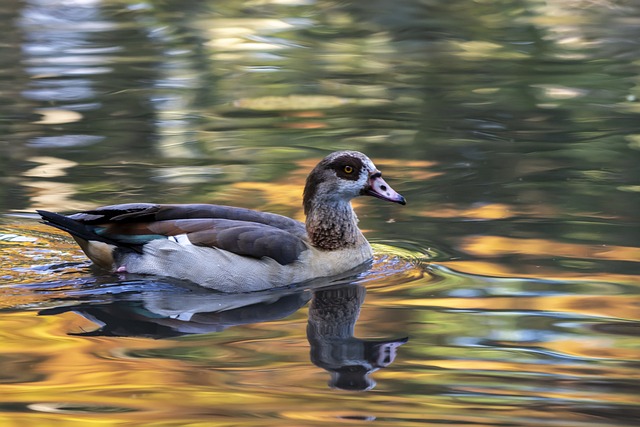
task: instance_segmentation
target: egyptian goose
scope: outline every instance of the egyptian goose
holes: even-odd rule
[[[189,280],[202,286],[227,292],[247,292],[301,283],[315,278],[335,276],[353,269],[372,259],[371,247],[357,226],[358,220],[350,202],[355,196],[368,195],[404,205],[406,200],[387,184],[371,160],[362,153],[354,151],[339,151],[328,155],[309,173],[303,193],[304,223],[280,215],[235,207],[204,204],[160,204],[136,203],[107,206],[67,216],[39,210],[43,223],[68,232],[96,265],[114,272],[159,275]]]

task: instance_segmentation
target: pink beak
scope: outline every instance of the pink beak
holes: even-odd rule
[[[369,181],[369,187],[363,191],[363,194],[369,195],[384,200],[405,205],[406,201],[404,197],[391,188],[383,179],[380,172],[378,171],[370,176]]]

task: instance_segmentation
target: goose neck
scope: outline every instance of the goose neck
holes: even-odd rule
[[[307,213],[306,228],[311,242],[314,246],[324,250],[334,250],[357,246],[363,238],[361,233],[357,225],[358,219],[349,202],[329,205],[311,205]]]

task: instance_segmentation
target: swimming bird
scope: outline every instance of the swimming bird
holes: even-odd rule
[[[381,173],[367,156],[357,151],[340,151],[329,154],[308,175],[303,193],[303,206],[306,217],[305,223],[280,215],[237,207],[208,204],[168,204],[134,203],[106,206],[66,216],[38,209],[43,223],[65,231],[73,237],[87,256],[98,266],[113,272],[158,275],[188,280],[202,286],[227,292],[248,292],[301,283],[313,279],[343,274],[370,261],[373,255],[371,246],[358,228],[358,219],[350,203],[353,198],[365,195],[404,205],[406,200],[386,183]]]

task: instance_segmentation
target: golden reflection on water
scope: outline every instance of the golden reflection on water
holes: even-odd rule
[[[59,304],[70,293],[82,289],[82,279],[92,276],[80,251],[66,235],[32,222],[1,228],[0,234],[19,237],[0,240],[5,261],[0,292],[5,311],[0,314],[0,394],[0,423],[9,426],[40,425],[121,425],[125,423],[152,425],[206,425],[213,420],[219,425],[319,425],[364,420],[422,426],[427,418],[438,422],[500,425],[507,412],[509,421],[525,426],[543,423],[565,427],[564,420],[590,423],[590,417],[575,409],[590,401],[617,408],[638,403],[634,392],[614,384],[640,380],[633,361],[638,359],[636,328],[640,315],[636,297],[616,287],[637,282],[637,277],[604,273],[582,276],[544,266],[528,272],[526,266],[503,263],[500,257],[514,253],[535,258],[554,250],[558,256],[611,260],[635,258],[636,248],[618,246],[603,248],[543,240],[512,239],[496,236],[468,236],[459,246],[478,259],[431,262],[429,252],[396,248],[392,242],[374,244],[378,260],[361,282],[369,289],[356,326],[356,336],[371,337],[409,335],[409,342],[401,347],[393,365],[373,373],[377,386],[368,394],[353,394],[328,388],[329,373],[312,363],[306,331],[308,307],[282,320],[236,326],[220,332],[162,340],[135,337],[85,336],[68,335],[95,331],[100,325],[74,313],[38,317],[35,310]],[[261,204],[299,213],[299,186],[282,181],[274,184],[236,184],[231,194],[240,195],[243,189],[263,195]],[[299,167],[291,181],[302,181],[305,168]],[[614,389],[593,387],[606,379]],[[503,208],[480,213],[491,219]],[[552,285],[537,280],[541,277],[559,280]],[[278,198],[270,198],[275,184],[279,189]],[[554,291],[532,292],[537,287]]]
[[[589,272],[588,274],[569,271],[565,269],[546,266],[522,264],[516,267],[506,263],[471,260],[469,261],[446,261],[441,264],[455,270],[464,273],[475,274],[480,276],[509,278],[507,277],[517,277],[538,278],[542,276],[550,280],[556,280],[577,281],[584,280],[585,276],[593,282],[638,284],[638,276],[631,274],[624,274],[605,272]]]
[[[590,382],[638,380],[639,374],[629,362],[638,358],[636,337],[625,332],[619,335],[600,333],[590,326],[617,320],[639,321],[637,301],[602,284],[600,294],[508,295],[468,296],[454,294],[457,289],[500,289],[518,285],[518,280],[471,275],[444,268],[448,263],[429,265],[422,254],[378,243],[378,260],[362,282],[369,288],[356,329],[357,336],[410,335],[409,342],[402,347],[394,364],[373,374],[378,384],[373,393],[355,394],[327,388],[328,374],[310,362],[306,328],[308,307],[282,320],[233,327],[221,332],[164,340],[141,338],[68,335],[96,330],[96,324],[74,313],[38,317],[29,307],[38,308],[55,302],[50,298],[63,296],[74,287],[47,288],[44,293],[36,287],[1,287],[5,304],[25,308],[0,313],[0,353],[2,402],[18,409],[0,412],[0,422],[6,426],[47,425],[76,426],[83,425],[209,425],[214,419],[217,425],[325,425],[329,422],[383,421],[405,425],[423,425],[426,418],[439,422],[497,425],[507,412],[510,422],[533,427],[542,422],[559,426],[558,419],[589,422],[589,417],[574,411],[571,406],[590,401],[613,405],[635,405],[635,395],[622,389],[610,394],[584,386]],[[14,277],[13,284],[35,276],[30,266],[44,260],[62,262],[78,259],[74,245],[53,231],[48,237],[38,225],[19,227],[20,234],[43,240],[9,244],[11,266],[26,268],[27,277]],[[24,255],[44,243],[55,248],[36,263]],[[49,280],[90,274],[69,267],[47,274]],[[517,320],[535,312],[554,322],[548,325]],[[553,331],[555,322],[574,322],[566,331]],[[484,345],[457,344],[460,339],[487,341]],[[539,331],[538,339],[523,339],[521,335]],[[558,291],[571,283],[557,283]],[[522,399],[532,400],[532,405],[522,404]],[[598,286],[585,283],[593,292]]]
[[[433,298],[404,300],[403,304],[410,306],[420,306],[469,310],[535,310],[551,312],[574,313],[597,316],[627,319],[640,319],[640,310],[637,303],[637,298],[631,295],[591,295],[587,296],[573,295],[561,295],[563,296],[533,297],[516,296],[509,298],[502,297],[480,298]]]
[[[606,244],[597,245],[568,243],[539,239],[521,239],[498,236],[469,236],[463,241],[461,246],[471,254],[492,257],[516,253],[534,256],[547,256],[595,259],[626,261],[635,261],[640,260],[640,247],[625,247]]]

